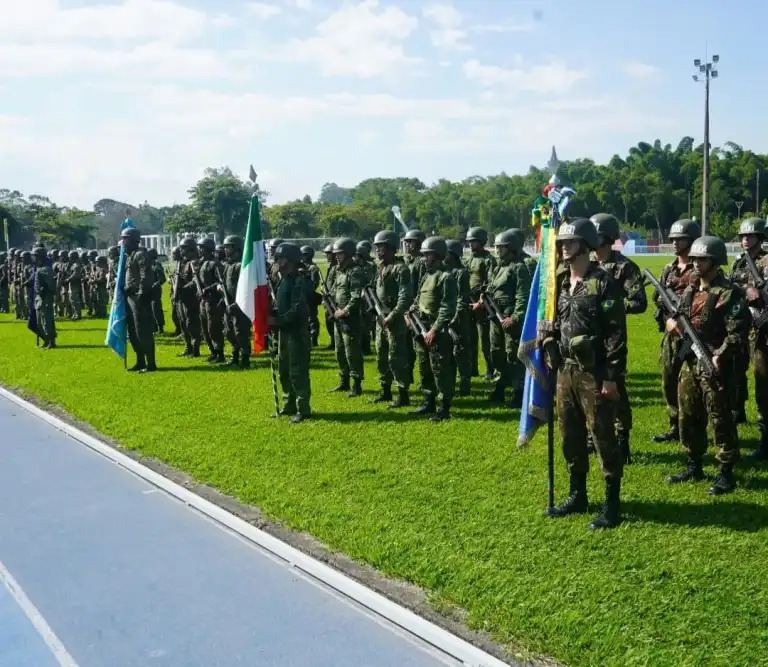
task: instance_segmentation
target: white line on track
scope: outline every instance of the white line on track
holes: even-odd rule
[[[23,590],[4,565],[0,561],[0,581],[5,586],[42,638],[54,656],[61,667],[78,667],[77,663],[69,653]]]

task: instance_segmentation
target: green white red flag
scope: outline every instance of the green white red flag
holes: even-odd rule
[[[242,311],[253,323],[253,353],[257,354],[266,349],[266,338],[269,332],[267,321],[269,313],[269,296],[267,282],[266,258],[262,230],[262,226],[260,214],[260,204],[258,198],[255,194],[251,199],[243,256],[236,294],[236,303]]]

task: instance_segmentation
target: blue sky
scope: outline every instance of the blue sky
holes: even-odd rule
[[[88,209],[101,197],[158,205],[185,202],[187,189],[207,166],[227,165],[245,177],[252,162],[273,204],[318,192],[325,181],[348,186],[373,176],[417,176],[429,184],[442,177],[458,180],[474,174],[524,173],[530,164],[544,165],[554,143],[561,158],[591,157],[602,162],[643,139],[677,143],[685,133],[702,140],[704,89],[692,81],[692,59],[718,52],[720,76],[712,86],[712,141],[717,146],[729,140],[768,153],[767,107],[758,62],[759,26],[768,23],[768,3],[745,0],[729,4],[705,1],[499,0],[420,2],[413,0],[265,0],[261,2],[191,0],[25,0],[6,4],[0,52],[0,185]]]

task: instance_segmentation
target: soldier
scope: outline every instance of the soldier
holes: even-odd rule
[[[30,251],[24,251],[20,253],[21,260],[19,273],[20,295],[23,304],[22,311],[22,315],[21,319],[25,320],[29,318],[30,299],[32,288],[33,271],[32,264],[32,255]]]
[[[70,263],[68,251],[62,250],[59,254],[59,273],[57,283],[57,290],[59,294],[62,312],[61,317],[67,318],[71,318],[73,314],[71,303],[69,296],[69,283]]]
[[[660,284],[668,288],[680,297],[692,279],[693,265],[689,258],[689,251],[694,240],[700,236],[700,228],[696,222],[685,218],[674,223],[670,230],[669,239],[672,241],[677,258],[663,268],[659,281]],[[681,365],[679,358],[681,339],[664,333],[661,343],[662,389],[667,405],[670,427],[668,431],[652,437],[655,442],[679,441],[678,410],[678,381]],[[658,295],[654,293],[654,301],[656,305],[655,318],[661,332],[665,332],[665,322],[669,314],[665,310]]]
[[[362,383],[364,370],[363,363],[361,333],[361,292],[366,280],[364,273],[354,260],[356,245],[352,238],[340,238],[334,243],[333,251],[336,256],[337,264],[332,291],[337,308],[334,314],[335,321],[335,334],[336,356],[340,371],[340,383],[331,392],[339,392],[349,390],[348,397],[362,396]],[[350,389],[350,376],[353,384]]]
[[[71,319],[74,321],[81,319],[83,306],[82,303],[82,294],[83,268],[78,251],[74,250],[69,253],[70,262],[68,267],[67,282],[69,293],[69,299],[71,306]]]
[[[613,250],[612,246],[620,237],[619,222],[612,214],[600,213],[590,218],[597,230],[599,246],[595,252],[598,264],[612,276],[621,290],[625,305],[625,314],[630,315],[645,313],[648,305],[643,276],[638,266],[618,251]],[[626,374],[618,379],[619,398],[616,413],[617,440],[625,459],[625,464],[631,464],[630,432],[632,427],[632,414],[626,384]]]
[[[371,256],[372,245],[367,241],[360,241],[356,247],[355,260],[362,270],[365,276],[366,280],[365,286],[371,287],[375,284],[377,270],[376,265]],[[371,336],[375,334],[375,321],[376,317],[375,313],[363,307],[361,317],[361,337],[363,354],[368,356],[371,352]]]
[[[306,245],[301,247],[302,262],[305,266],[308,279],[311,286],[311,291],[308,299],[310,323],[310,334],[312,341],[312,347],[317,347],[319,335],[320,326],[318,314],[318,308],[321,300],[317,290],[319,288],[322,277],[320,270],[313,260],[315,252],[311,246]]]
[[[201,291],[200,298],[200,318],[201,326],[211,353],[207,361],[211,363],[225,363],[223,323],[224,314],[221,295],[218,289],[217,262],[214,257],[216,244],[212,238],[204,238],[197,244],[201,257],[198,273]]]
[[[557,308],[555,334],[544,341],[549,366],[557,370],[557,406],[561,445],[570,476],[570,494],[564,502],[548,511],[550,517],[560,517],[588,511],[587,478],[589,467],[587,435],[591,434],[600,461],[606,489],[606,501],[600,513],[590,524],[590,529],[612,528],[620,523],[620,494],[623,469],[623,457],[616,442],[615,411],[618,398],[618,381],[626,371],[627,345],[626,320],[620,288],[609,274],[590,260],[590,252],[599,246],[597,231],[591,221],[585,218],[578,218],[561,225],[556,239],[569,268],[561,273],[557,291]]]
[[[325,288],[332,293],[337,266],[336,257],[333,251],[333,244],[328,244],[323,250],[327,260],[327,267],[326,275],[324,279]],[[329,335],[330,341],[327,349],[335,349],[335,319],[326,313],[325,318],[327,331]]]
[[[108,267],[108,261],[106,256],[98,256],[95,261],[95,268],[92,283],[92,288],[94,303],[94,313],[97,318],[107,318],[108,297],[107,286],[109,268]]]
[[[411,293],[416,297],[421,280],[426,271],[426,265],[421,252],[421,247],[426,237],[422,231],[414,228],[408,231],[404,236],[404,240],[408,251],[404,258],[405,262],[409,269],[411,274]],[[408,354],[409,374],[409,384],[413,383],[413,372],[417,357],[418,344],[414,338]]]
[[[275,258],[276,250],[283,241],[281,238],[275,238],[270,240],[268,245],[267,272],[267,277],[271,285],[271,290],[275,295],[279,286],[280,276],[279,268]],[[272,349],[272,353],[276,358],[278,353],[279,335],[269,336],[269,344]]]
[[[88,315],[93,316],[96,310],[97,291],[95,287],[95,282],[97,270],[96,261],[99,255],[97,250],[89,250],[87,256],[87,278],[86,282],[87,308]]]
[[[748,252],[757,266],[766,255],[762,248],[762,243],[766,237],[765,221],[759,218],[749,218],[741,223],[739,233],[741,244],[745,253],[735,259],[731,267],[730,279],[742,290],[742,294],[746,295],[748,287],[756,287],[756,282],[749,269],[744,255]],[[733,410],[735,423],[740,424],[746,422],[745,406],[748,399],[748,391],[747,372],[750,360],[750,350],[746,349],[734,358],[734,370],[733,379],[739,388],[731,394],[734,400]],[[761,306],[761,300],[758,293],[755,298],[748,299],[750,306],[754,306],[757,313],[766,306]],[[758,398],[758,425],[762,434],[764,428],[761,402]],[[754,345],[758,331],[753,326],[750,330],[750,347],[754,357]],[[757,378],[761,373],[755,367],[755,389],[757,398],[758,384],[765,381]]]
[[[89,284],[91,267],[90,266],[90,257],[88,251],[82,250],[79,255],[80,257],[80,264],[82,271],[81,288],[81,304],[87,315],[91,316],[93,311],[90,311],[90,299]]]
[[[226,261],[226,252],[224,244],[216,244],[215,255],[216,262],[223,263]]]
[[[300,423],[311,415],[310,403],[311,389],[309,367],[310,363],[311,343],[309,328],[309,316],[306,294],[306,281],[298,272],[301,261],[301,250],[296,244],[283,242],[279,245],[274,254],[275,265],[280,269],[280,280],[276,296],[275,313],[268,318],[268,326],[279,330],[279,373],[283,394],[283,408],[280,415],[292,415],[291,423]]]
[[[392,400],[391,386],[394,380],[397,390],[397,397],[388,405],[389,409],[410,406],[409,391],[410,380],[407,362],[408,356],[408,349],[411,345],[409,333],[403,317],[413,300],[411,292],[411,275],[403,260],[396,255],[399,248],[399,236],[393,231],[381,231],[376,234],[373,244],[381,264],[374,277],[373,287],[377,297],[388,312],[383,322],[376,318],[376,332],[375,345],[381,390],[379,395],[371,401],[377,403]]]
[[[490,349],[490,326],[487,314],[479,299],[487,284],[489,275],[496,268],[496,260],[486,248],[488,237],[487,231],[479,226],[468,229],[466,240],[469,244],[472,253],[466,264],[470,277],[470,289],[473,315],[476,326],[472,334],[470,356],[473,364],[472,371],[474,376],[479,376],[478,363],[478,347],[480,347],[485,361],[486,371],[484,379],[489,380],[494,379],[495,371]]]
[[[237,287],[240,274],[243,245],[243,241],[241,237],[232,234],[224,239],[224,245],[227,258],[224,276],[224,285],[221,290],[226,289],[230,305],[226,312],[226,329],[227,337],[232,347],[232,357],[228,365],[245,369],[250,368],[250,357],[252,336],[250,319],[242,312],[236,302]]]
[[[723,240],[706,235],[693,243],[689,256],[693,260],[696,277],[681,295],[680,312],[685,315],[712,357],[715,373],[712,377],[708,376],[692,352],[685,354],[680,372],[678,393],[679,399],[680,438],[687,457],[687,466],[682,472],[666,478],[670,484],[703,479],[702,461],[707,448],[707,422],[711,428],[720,473],[707,493],[711,495],[722,495],[734,491],[736,484],[733,475],[733,468],[739,457],[739,445],[728,393],[729,382],[733,381],[733,357],[741,351],[746,344],[749,333],[750,317],[749,309],[740,289],[725,277],[718,267],[727,264],[727,250]],[[666,320],[666,330],[670,336],[681,339],[677,320],[673,317]]]
[[[471,311],[469,272],[462,262],[464,247],[460,241],[448,240],[446,244],[447,251],[445,263],[457,284],[457,302],[456,313],[450,325],[451,330],[456,334],[453,343],[453,352],[456,363],[459,379],[457,396],[469,396],[471,392],[472,365],[470,357],[471,343],[471,329],[474,329],[474,322]]]
[[[182,252],[180,246],[175,246],[172,251],[171,256],[175,264],[171,274],[171,316],[175,328],[173,333],[171,334],[173,338],[179,338],[183,339],[182,329],[179,315],[180,307],[177,303],[177,287],[181,271],[182,261]]]
[[[120,248],[117,246],[110,246],[108,249],[108,264],[109,274],[107,287],[110,294],[114,292],[116,281],[118,265],[119,265]]]
[[[0,313],[10,313],[9,294],[9,266],[7,260],[7,253],[3,251],[4,252],[0,252]]]
[[[535,273],[537,265],[537,259],[528,254],[524,249],[525,241],[525,234],[520,228],[514,228],[509,230],[518,240],[518,244],[521,249],[519,252],[519,256],[525,264],[529,271],[532,280]]]
[[[151,248],[147,250],[147,258],[150,264],[153,280],[150,305],[153,318],[153,331],[160,334],[164,334],[165,319],[162,300],[163,299],[162,288],[166,281],[166,277],[164,269],[158,260],[158,254],[156,248]]]
[[[54,305],[55,285],[52,268],[46,262],[47,254],[44,248],[36,247],[33,251],[33,256],[37,267],[34,276],[34,286],[37,333],[42,340],[42,349],[54,349],[56,336],[54,314]]]
[[[497,234],[494,242],[499,262],[488,274],[486,280],[487,290],[486,294],[491,297],[501,312],[503,319],[501,323],[495,318],[490,320],[490,335],[491,361],[498,374],[498,379],[491,397],[491,402],[504,403],[506,388],[511,387],[514,393],[509,408],[520,408],[522,404],[524,368],[518,357],[518,351],[531,285],[531,278],[528,268],[520,256],[519,237],[510,230]]]
[[[17,251],[16,260],[14,268],[14,293],[15,319],[20,320],[26,320],[28,316],[28,308],[26,291],[23,284],[26,280],[26,270],[30,263],[31,254],[27,251],[21,252]]]
[[[432,415],[429,420],[439,422],[450,418],[450,409],[456,384],[456,364],[453,355],[453,344],[448,329],[455,316],[458,297],[458,288],[451,272],[445,268],[443,262],[447,253],[447,244],[443,238],[435,236],[426,239],[421,247],[425,260],[425,274],[421,281],[412,310],[420,317],[428,332],[417,340],[419,367],[424,400],[420,408],[413,414]],[[439,410],[436,404],[436,394],[439,394]]]
[[[151,294],[153,282],[152,270],[145,249],[139,247],[141,236],[140,231],[134,227],[125,227],[121,233],[121,241],[126,252],[125,286],[127,327],[130,341],[137,358],[136,364],[128,370],[144,373],[156,371],[155,356],[155,346],[153,334],[153,319],[151,309]]]
[[[184,357],[192,357],[196,358],[200,356],[200,338],[201,334],[200,315],[200,304],[197,294],[197,289],[194,278],[196,270],[197,246],[193,238],[185,238],[180,244],[183,260],[177,285],[178,295],[175,296],[179,311],[179,318],[185,343],[185,349],[177,356]]]

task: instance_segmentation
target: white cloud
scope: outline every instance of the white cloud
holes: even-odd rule
[[[626,75],[635,78],[645,79],[655,77],[660,71],[658,68],[652,65],[636,61],[632,62],[626,62],[622,64],[621,71]]]
[[[275,5],[258,2],[249,2],[245,5],[248,12],[253,16],[260,19],[267,19],[282,13],[282,8]]]
[[[433,45],[445,49],[463,51],[472,50],[466,42],[467,32],[462,27],[464,21],[460,12],[450,4],[432,3],[423,8],[422,13],[427,20],[435,24],[437,28],[430,31],[430,37]]]
[[[314,36],[301,40],[293,39],[278,57],[282,59],[316,65],[324,76],[349,76],[361,78],[369,78],[392,74],[403,67],[416,64],[419,60],[406,55],[402,43],[417,26],[418,21],[399,8],[390,6],[380,9],[378,0],[365,0],[357,4],[346,6],[333,13],[316,27]]]
[[[510,22],[506,23],[489,24],[481,24],[475,25],[470,28],[471,31],[479,33],[504,33],[527,32],[533,31],[536,27],[532,24],[527,24]]]
[[[313,5],[312,0],[284,0],[284,3],[290,6],[295,7],[299,9],[307,11],[312,9]]]
[[[502,86],[521,92],[552,93],[567,92],[575,83],[588,77],[588,73],[583,70],[569,69],[563,62],[554,61],[546,65],[536,65],[526,70],[521,67],[513,69],[508,69],[493,65],[482,65],[477,59],[464,62],[463,71],[467,78],[487,87]]]

